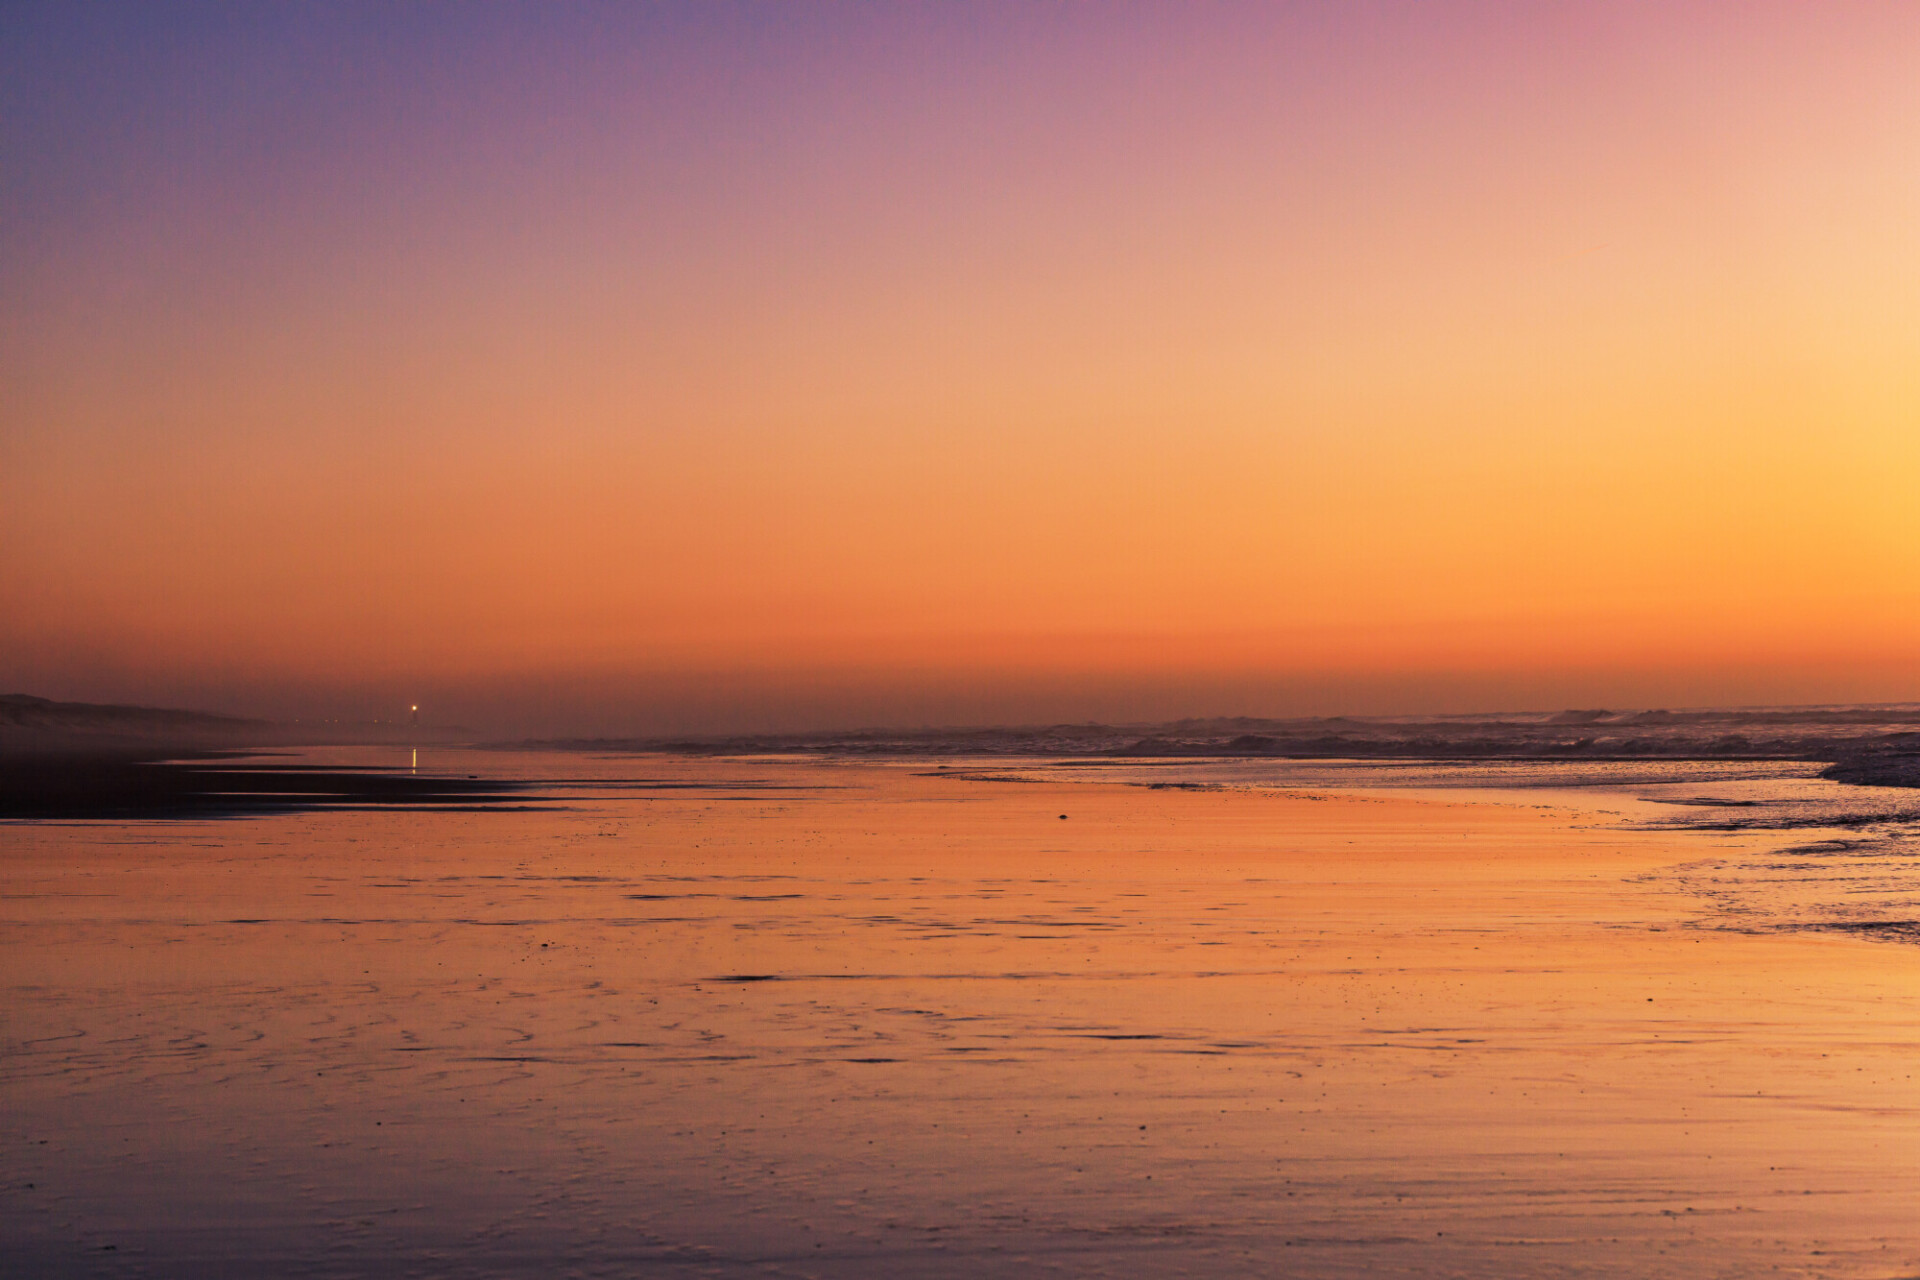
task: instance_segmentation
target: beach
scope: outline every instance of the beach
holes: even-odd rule
[[[240,818],[16,823],[4,828],[5,1240],[24,1273],[74,1275],[1405,1276],[1908,1276],[1920,1271],[1919,949],[1842,933],[1739,928],[1681,867],[1770,857],[1819,833],[1648,827],[1608,792],[1154,785],[944,762],[447,751],[421,752],[423,774],[523,780],[514,808],[369,806]],[[316,764],[406,762],[385,748],[310,752]]]

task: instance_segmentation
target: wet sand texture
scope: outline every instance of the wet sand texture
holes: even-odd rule
[[[1662,870],[1707,857],[1758,857],[1788,839],[1777,832],[1637,832],[1567,808],[1076,784],[971,782],[904,768],[754,761],[616,760],[592,766],[644,787],[566,788],[548,757],[491,762],[571,799],[545,812],[336,811],[221,822],[20,824],[0,828],[6,1024],[1,1222],[9,1275],[1411,1276],[1907,1276],[1920,1274],[1919,950],[1834,935],[1741,933],[1710,927],[1716,908]]]

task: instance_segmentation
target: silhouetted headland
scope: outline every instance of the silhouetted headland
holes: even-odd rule
[[[263,746],[297,741],[293,726],[175,709],[55,702],[25,695],[0,695],[0,819],[29,820],[90,819],[216,818],[331,809],[406,807],[496,808],[529,800],[523,783],[497,779],[440,777],[378,768],[319,767],[259,761]]]

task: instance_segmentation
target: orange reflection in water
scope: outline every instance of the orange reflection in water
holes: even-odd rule
[[[1778,836],[1623,831],[1600,812],[1338,792],[1247,792],[970,780],[920,766],[434,753],[432,768],[543,777],[567,807],[523,813],[332,813],[213,823],[14,826],[5,833],[6,1167],[0,1226],[12,1252],[45,1270],[516,1273],[965,1275],[1053,1266],[1070,1275],[1507,1275],[1904,1274],[1919,1264],[1920,1125],[1912,1076],[1920,952],[1847,940],[1685,929],[1702,905],[1643,873]]]

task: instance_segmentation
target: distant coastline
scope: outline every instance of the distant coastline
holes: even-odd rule
[[[482,749],[671,754],[695,756],[808,755],[860,758],[1259,759],[1554,763],[1652,761],[1795,761],[1821,765],[1820,777],[1856,785],[1920,788],[1920,704],[1619,711],[1595,710],[1411,717],[1197,718],[1150,724],[878,729],[749,735],[545,738],[469,743]],[[0,695],[0,817],[27,819],[162,816],[214,816],[387,804],[500,806],[539,799],[513,779],[423,777],[383,770],[326,770],[233,762],[233,755],[289,746],[447,744],[463,740],[463,730],[382,724],[310,726],[169,708],[62,702],[21,694]]]
[[[407,806],[502,808],[535,801],[522,782],[473,776],[453,778],[374,768],[312,767],[280,762],[236,759],[295,745],[321,745],[328,741],[386,746],[392,738],[351,733],[317,736],[295,725],[170,708],[61,702],[20,694],[0,695],[0,820],[33,821],[224,818],[329,809]]]
[[[422,744],[455,741],[473,736],[469,730],[456,726],[403,725],[396,722],[329,722],[325,725],[239,717],[186,709],[60,701],[19,693],[0,694],[0,756],[129,754],[150,756],[155,750],[180,752],[294,745]]]
[[[1193,719],[1146,725],[1065,724],[1023,727],[845,731],[731,736],[531,739],[483,745],[514,749],[653,752],[692,755],[817,754],[875,757],[998,756],[1081,758],[1220,758],[1434,760],[1459,762],[1800,761],[1826,765],[1823,776],[1860,785],[1920,786],[1920,705],[1783,708],[1503,713],[1480,716]]]

